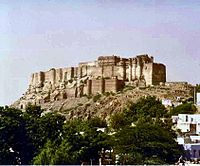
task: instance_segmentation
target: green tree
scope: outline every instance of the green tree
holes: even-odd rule
[[[46,114],[42,115],[42,111],[40,107],[36,106],[28,106],[25,113],[20,110],[6,107],[6,108],[0,107],[0,148],[1,146],[0,153],[0,164],[31,164],[31,161],[38,153],[43,147],[49,138],[52,142],[57,140],[62,132],[64,122],[65,118],[63,116],[56,114]]]
[[[86,121],[75,120],[67,122],[66,123],[63,127],[64,128],[62,134],[59,141],[52,143],[53,142],[48,143],[34,159],[34,164],[69,164],[80,164],[83,162],[88,162],[92,159],[94,164],[97,164],[100,154],[101,149],[103,148],[107,148],[109,145],[107,139],[107,134],[100,132],[102,131],[97,131],[97,126],[102,126],[102,122],[99,121],[101,120],[97,118]],[[46,157],[46,154],[50,152],[50,158]],[[53,151],[52,149],[57,149]]]
[[[57,148],[55,144],[53,143],[51,142],[53,141],[48,140],[47,142],[41,150],[41,151],[33,160],[34,165],[48,165],[53,164],[52,158],[53,160],[55,152],[55,151]]]
[[[156,118],[159,118],[165,116],[167,114],[167,110],[165,109],[164,105],[162,105],[161,101],[155,98],[157,97],[154,96],[148,96],[145,98],[140,98],[137,103],[130,105],[129,110],[131,111],[132,115],[145,116],[145,117],[148,116]]]
[[[40,117],[39,121],[40,127],[40,131],[39,131],[44,140],[45,143],[48,139],[50,140],[55,141],[57,140],[55,139],[59,139],[59,137],[62,132],[65,119],[65,117],[59,114],[55,113],[48,113]]]
[[[64,121],[65,121],[65,117],[55,113],[42,114],[43,110],[40,108],[42,107],[36,106],[31,105],[26,108],[26,112],[22,115],[25,120],[25,124],[26,134],[28,138],[28,145],[27,154],[29,154],[28,160],[30,165],[32,158],[37,155],[43,147],[47,141],[47,140],[56,141],[62,132]]]
[[[196,92],[200,92],[200,84],[196,84]]]
[[[170,111],[170,115],[187,114],[192,114],[196,113],[197,109],[194,104],[190,103],[185,103],[183,104],[182,104],[174,108]]]
[[[107,125],[106,121],[101,119],[102,118],[96,117],[92,117],[94,118],[89,119],[87,122],[89,126],[93,127],[106,128],[107,126]]]
[[[115,133],[112,139],[112,145],[114,149],[115,153],[119,155],[119,162],[122,164],[167,164],[174,163],[181,154],[183,154],[183,149],[179,146],[175,140],[177,136],[175,132],[172,129],[172,123],[170,119],[166,118],[168,114],[167,111],[160,101],[154,97],[148,96],[149,97],[139,99],[137,103],[132,103],[126,107],[123,113],[119,113],[115,115],[111,119],[111,127],[116,128]]]
[[[167,116],[167,111],[165,107],[162,104],[160,100],[156,99],[156,97],[148,96],[145,98],[141,98],[135,103],[131,103],[128,105],[126,107],[122,113],[117,113],[112,116],[111,119],[110,123],[112,128],[114,129],[118,129],[122,128],[126,126],[130,126],[132,123],[136,123],[139,119],[143,118],[147,119],[148,118],[156,118],[158,119]]]
[[[114,141],[114,147],[115,153],[119,154],[120,157],[119,160],[122,164],[171,164],[175,162],[182,153],[183,155],[183,149],[179,146],[175,140],[176,136],[176,135],[171,129],[170,131],[166,128],[163,127],[162,122],[159,121],[159,123],[153,120],[151,120],[148,122],[141,121],[134,127],[127,126],[115,134],[113,139]]]
[[[27,154],[25,150],[28,147],[26,133],[24,123],[25,125],[25,122],[22,116],[23,112],[19,110],[11,108],[6,107],[6,108],[1,107],[0,110],[0,159],[0,164],[18,164],[22,163],[22,164],[26,163],[26,160]]]
[[[110,123],[110,127],[116,130],[118,130],[124,127],[125,126],[130,125],[128,118],[124,115],[126,114],[119,112],[121,113],[115,113],[111,118]]]

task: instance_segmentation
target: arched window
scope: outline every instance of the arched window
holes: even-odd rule
[[[188,116],[186,114],[186,122],[188,122]]]

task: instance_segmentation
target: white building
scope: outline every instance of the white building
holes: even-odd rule
[[[181,97],[177,97],[177,101],[173,101],[169,99],[163,99],[161,100],[162,104],[166,107],[170,107],[168,106],[172,107],[170,106],[176,106],[174,107],[181,105],[182,103],[183,102],[179,102],[180,98]]]
[[[196,144],[200,143],[200,136],[192,135],[184,137],[178,137],[177,140],[178,144],[183,144],[181,145],[186,144],[195,144],[196,142]]]
[[[196,160],[200,160],[200,114],[180,114],[177,116],[172,116],[172,122],[176,124],[176,128],[180,129],[182,133],[188,133],[183,137],[178,137],[177,140],[178,144],[179,144],[183,145],[185,152],[186,150],[186,155],[188,159]]]
[[[181,132],[185,133],[186,132],[193,134],[200,134],[200,114],[180,114],[177,116],[173,116],[172,119],[173,123],[176,123],[177,125],[176,127],[181,130]]]
[[[172,101],[168,99],[162,99],[162,103],[165,107],[170,106],[172,106]]]
[[[200,106],[200,93],[197,93],[196,96],[196,102],[197,106]]]
[[[188,137],[178,137],[177,140],[178,144],[183,145],[184,149],[185,150],[187,159],[196,160],[200,160],[200,136],[190,136]]]
[[[192,135],[190,136],[191,142],[196,143],[200,143],[200,136]]]
[[[200,143],[191,143],[189,144],[185,144],[183,145],[184,149],[186,152],[186,156],[191,159],[194,160],[199,160],[200,158]]]

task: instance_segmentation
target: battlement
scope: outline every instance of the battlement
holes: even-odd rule
[[[116,64],[120,62],[121,58],[119,56],[115,56],[113,55],[111,56],[102,56],[98,57],[98,65],[101,66],[116,66]]]
[[[79,65],[79,67],[90,66],[97,66],[98,64],[98,62],[96,61],[92,61],[90,62],[83,62],[79,63],[78,67]]]
[[[137,63],[135,64],[140,63],[138,64],[147,63],[154,63],[154,58],[152,56],[150,57],[146,54],[142,55],[138,55],[134,58],[132,59],[133,63]]]

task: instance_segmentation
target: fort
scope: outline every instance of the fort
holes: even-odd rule
[[[28,102],[37,104],[70,98],[74,98],[81,97],[85,95],[92,95],[97,93],[112,92],[116,92],[122,89],[125,85],[129,84],[133,86],[145,86],[158,85],[166,82],[166,69],[165,65],[158,63],[154,63],[154,58],[147,55],[139,55],[135,57],[131,58],[122,58],[118,56],[112,55],[110,56],[100,56],[96,61],[90,62],[79,63],[77,67],[72,67],[55,69],[53,68],[46,72],[40,71],[31,75],[30,83],[28,89],[22,98],[20,99],[21,103],[21,108],[23,108]]]

